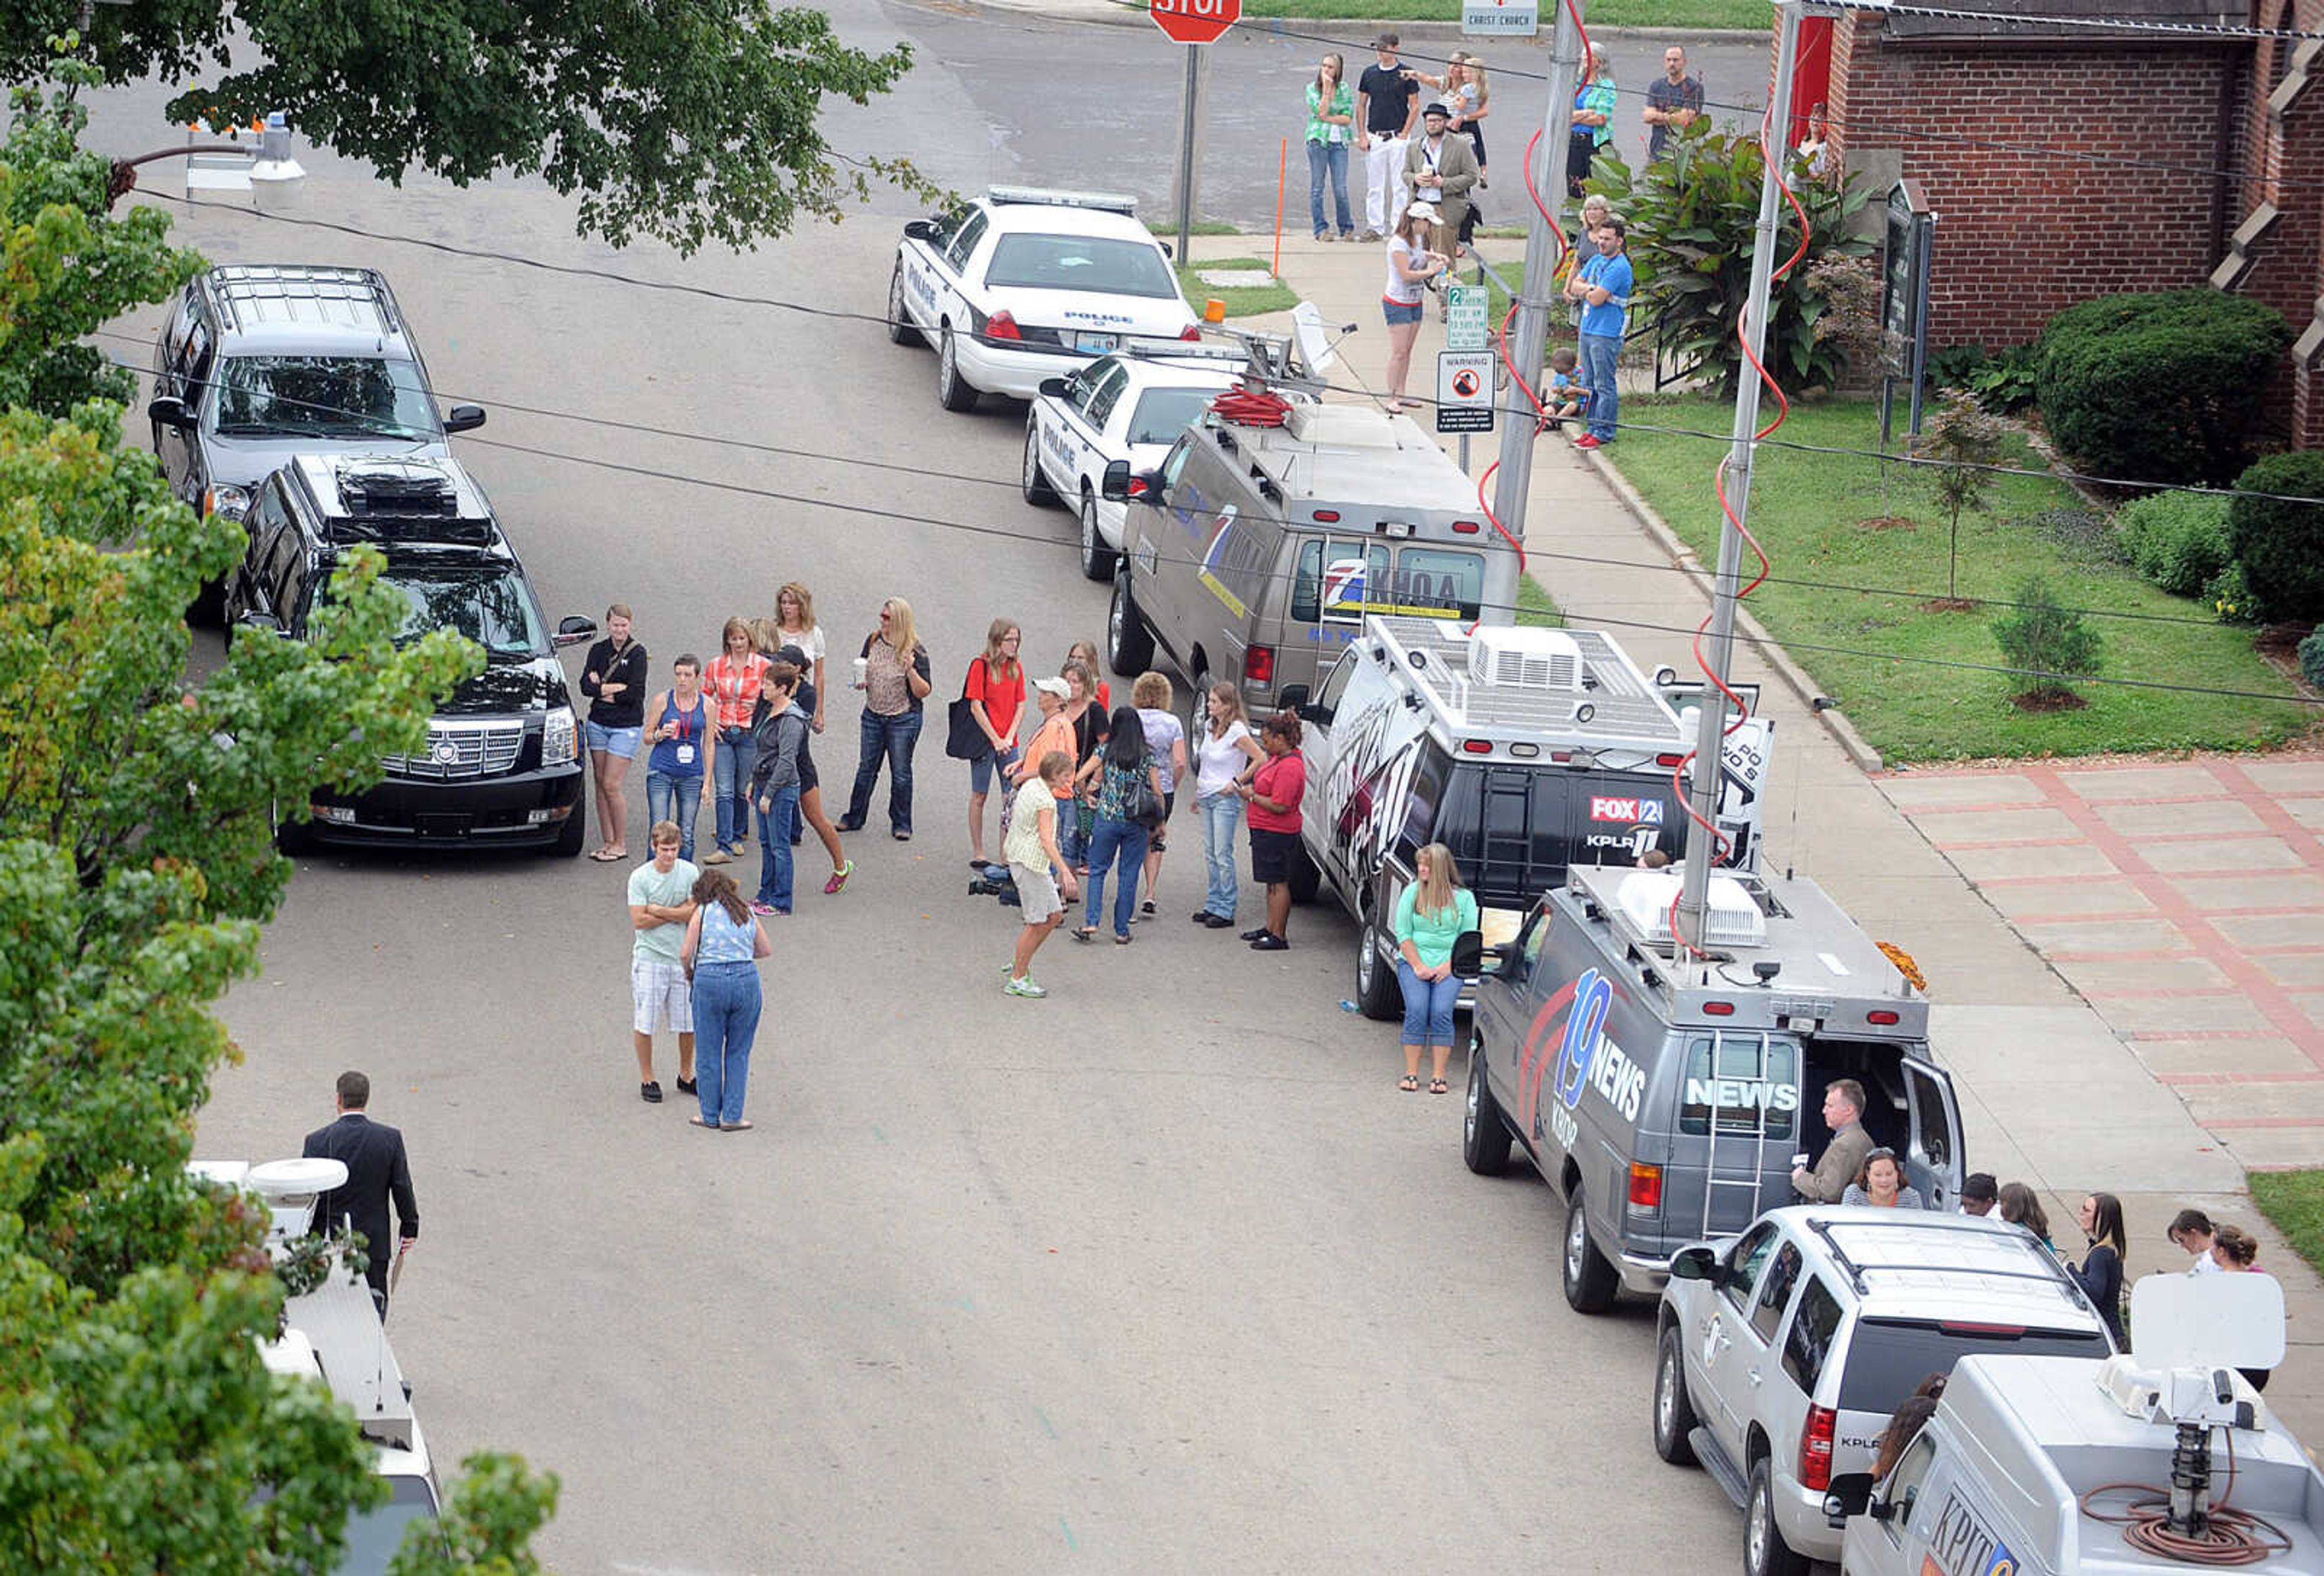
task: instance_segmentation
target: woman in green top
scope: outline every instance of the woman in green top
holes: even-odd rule
[[[1568,197],[1578,198],[1583,195],[1583,182],[1590,177],[1594,158],[1610,142],[1612,120],[1617,108],[1617,89],[1606,60],[1592,51],[1589,53],[1572,111],[1567,171]]]
[[[1333,235],[1326,226],[1323,191],[1327,175],[1334,197],[1339,239],[1352,240],[1356,237],[1348,196],[1348,161],[1355,104],[1353,90],[1344,83],[1344,64],[1340,53],[1323,55],[1316,78],[1305,87],[1307,114],[1305,136],[1311,183],[1311,221],[1315,240],[1329,241]]]
[[[1450,850],[1441,843],[1425,845],[1416,856],[1416,877],[1399,898],[1395,917],[1395,934],[1399,945],[1398,978],[1405,1003],[1403,1046],[1407,1071],[1398,1085],[1405,1092],[1416,1092],[1422,1046],[1430,1047],[1433,1073],[1430,1092],[1442,1095],[1450,1090],[1444,1074],[1453,1037],[1453,1011],[1463,982],[1452,972],[1451,960],[1455,942],[1462,934],[1478,928],[1479,912],[1475,896],[1464,888]]]

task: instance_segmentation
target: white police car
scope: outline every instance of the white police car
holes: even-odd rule
[[[1110,461],[1127,460],[1132,475],[1157,468],[1178,437],[1220,394],[1238,385],[1249,360],[1242,348],[1169,344],[1131,346],[1042,383],[1028,416],[1020,488],[1027,501],[1038,505],[1062,502],[1079,510],[1081,561],[1087,578],[1111,580],[1121,544],[1125,504],[1102,499],[1102,480]]]
[[[888,311],[890,339],[900,346],[932,340],[938,354],[938,400],[948,410],[970,411],[982,392],[1031,400],[1044,381],[1083,361],[1111,352],[1129,336],[1193,340],[1200,334],[1163,245],[1132,217],[1133,198],[1113,195],[998,187],[937,218],[907,224],[891,278]]]

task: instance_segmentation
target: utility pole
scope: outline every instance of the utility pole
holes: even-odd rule
[[[1504,402],[1494,513],[1511,537],[1522,543],[1537,418],[1518,382],[1539,389],[1553,300],[1549,292],[1563,237],[1542,208],[1562,215],[1565,204],[1564,178],[1572,104],[1581,66],[1582,37],[1577,14],[1582,0],[1574,0],[1574,9],[1557,2],[1540,156],[1526,178],[1547,180],[1548,201],[1532,207],[1516,316],[1508,336],[1508,356],[1513,369]]]
[[[1775,74],[1766,124],[1766,156],[1748,288],[1739,328],[1749,355],[1738,386],[1729,454],[1724,462],[1725,489],[1734,519],[1723,519],[1706,652],[1711,673],[1725,683],[1730,671],[1743,540],[1737,522],[1747,520],[1762,382],[1748,363],[1763,359],[1777,237],[1780,171],[1789,146],[1790,103],[1795,72],[1799,14],[1804,0],[1775,0],[1778,26]],[[1723,743],[1728,700],[1714,687],[1702,695],[1691,797],[1696,825],[1688,843],[1677,920],[1681,943],[1704,951],[1711,862],[1719,839],[1702,828],[1714,825],[1723,783]]]

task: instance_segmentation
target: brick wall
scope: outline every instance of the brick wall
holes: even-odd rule
[[[1902,161],[1903,174],[1920,180],[1938,217],[1931,293],[1931,343],[2003,346],[2031,338],[2057,309],[2099,293],[2202,285],[2240,217],[2240,181],[2199,173],[2219,168],[2244,114],[2250,49],[2005,43],[1992,40],[1898,42],[1879,38],[1880,18],[1858,13],[1836,23],[1831,107],[1837,137],[1852,168],[1877,149]],[[2145,161],[2144,166],[2040,155],[2034,147]]]

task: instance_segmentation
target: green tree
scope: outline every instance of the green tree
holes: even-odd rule
[[[2029,709],[2054,709],[2082,705],[2070,681],[2098,671],[2104,642],[2097,631],[2088,627],[2081,611],[2062,606],[2045,580],[2037,575],[2021,582],[2009,606],[1991,622],[1996,640],[2012,669],[2008,681],[2018,705]]]
[[[1959,603],[1957,576],[1959,529],[1962,513],[1982,512],[1991,492],[2005,432],[2000,422],[1986,411],[1974,395],[1958,388],[1940,390],[1936,410],[1929,418],[1914,451],[1924,487],[1949,516],[1948,603]]]
[[[282,109],[298,133],[369,165],[393,182],[415,167],[464,185],[502,171],[540,175],[561,194],[580,193],[579,228],[621,244],[642,234],[689,253],[707,239],[739,247],[788,231],[801,215],[836,219],[879,179],[929,192],[906,159],[844,157],[816,129],[826,99],[862,103],[890,90],[911,63],[904,44],[874,53],[842,44],[824,11],[750,0],[135,0],[86,8],[84,0],[14,0],[0,11],[0,78],[24,82],[49,69],[49,41],[88,15],[88,45],[107,83],[153,77],[189,86],[168,106],[171,119],[237,122]]]
[[[1667,311],[1663,349],[1686,363],[1701,362],[1710,388],[1721,398],[1732,396],[1745,364],[1737,337],[1756,244],[1764,161],[1757,138],[1714,133],[1706,118],[1674,133],[1665,156],[1635,171],[1609,148],[1599,154],[1586,189],[1604,193],[1628,224],[1628,249],[1646,318]],[[1833,184],[1809,180],[1800,167],[1789,181],[1809,223],[1805,254],[1773,286],[1765,359],[1770,372],[1788,387],[1835,383],[1845,365],[1842,343],[1814,332],[1828,306],[1825,293],[1810,283],[1810,260],[1865,255],[1872,243],[1851,231],[1851,219],[1868,199],[1850,181]],[[1778,207],[1776,266],[1800,248],[1800,224],[1789,203]]]
[[[69,88],[96,79],[86,62],[55,61],[54,73],[68,88],[51,96],[29,85],[11,91],[14,113],[7,138],[0,150],[0,410],[21,406],[60,417],[85,400],[102,397],[127,403],[135,392],[131,373],[112,365],[84,337],[136,306],[161,300],[204,266],[199,255],[167,244],[168,216],[155,209],[135,207],[108,214],[111,161],[77,146],[88,111],[70,97]]]

